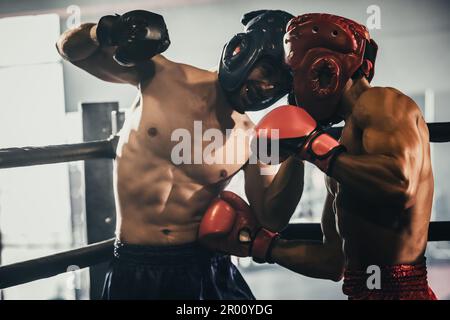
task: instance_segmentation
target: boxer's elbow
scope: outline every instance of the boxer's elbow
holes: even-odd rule
[[[55,44],[57,52],[66,60],[71,61],[77,61],[82,60],[90,56],[90,54],[98,48],[92,41],[90,34],[91,30],[94,25],[93,23],[83,23],[79,27],[65,31],[59,38]],[[86,50],[86,44],[90,44],[89,45],[90,50]],[[92,45],[94,49],[90,48]]]
[[[415,204],[416,200],[416,192],[415,188],[411,187],[411,182],[409,181],[402,181],[401,184],[396,192],[393,200],[395,207],[397,207],[402,210],[406,210],[409,209]]]
[[[413,171],[405,160],[397,160],[393,162],[392,175],[393,179],[387,185],[385,189],[388,202],[393,206],[402,210],[406,210],[410,208],[415,204],[417,188],[416,177],[414,177]]]
[[[329,272],[326,278],[334,282],[338,282],[342,280],[344,275],[344,269],[337,269]]]
[[[67,60],[69,60],[69,55],[67,52],[68,50],[68,46],[66,45],[67,41],[66,37],[63,35],[62,35],[55,44],[56,49],[60,56]]]
[[[344,275],[345,269],[345,259],[343,253],[341,252],[337,253],[336,251],[336,253],[331,255],[330,259],[326,263],[326,267],[327,267],[325,276],[324,278],[337,282],[341,281]]]
[[[62,58],[68,61],[75,61],[80,60],[85,57],[83,56],[81,57],[78,53],[77,47],[64,33],[56,43],[56,47],[57,51]]]

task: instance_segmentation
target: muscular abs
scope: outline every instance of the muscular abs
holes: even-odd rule
[[[172,148],[179,142],[171,140],[171,134],[175,129],[184,128],[193,133],[193,120],[202,120],[203,130],[211,127],[223,129],[224,124],[218,122],[216,109],[206,105],[197,93],[198,88],[188,79],[181,79],[177,71],[157,72],[154,79],[141,90],[142,104],[129,115],[122,131],[118,149],[118,155],[115,167],[115,186],[118,215],[117,235],[122,242],[158,245],[180,244],[195,241],[199,222],[208,204],[226,185],[234,173],[240,169],[243,163],[237,163],[230,165],[222,164],[188,164],[174,165],[171,158]],[[243,124],[235,119],[231,123],[235,129]],[[208,72],[195,69],[186,72]],[[206,75],[211,78],[209,71]]]

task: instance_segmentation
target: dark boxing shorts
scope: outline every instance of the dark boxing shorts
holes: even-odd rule
[[[171,246],[153,246],[115,243],[114,257],[106,276],[103,292],[103,299],[165,299],[198,300],[209,299],[213,300],[230,299],[255,299],[251,291],[240,273],[232,263],[229,256],[210,252],[196,244],[191,244]]]
[[[427,277],[427,270],[425,260],[417,264],[403,264],[388,266],[380,266],[381,272],[381,289],[368,289],[366,282],[368,277],[372,275],[365,272],[367,271],[354,271],[350,270],[345,272],[344,277],[343,292],[348,296],[349,300],[437,300],[436,296],[428,284]]]

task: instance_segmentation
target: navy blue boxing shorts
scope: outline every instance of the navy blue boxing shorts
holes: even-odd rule
[[[107,272],[103,292],[103,299],[111,300],[120,299],[169,299],[190,300],[255,299],[250,289],[240,273],[231,261],[230,256],[211,252],[195,243],[171,246],[156,246],[125,244],[116,241],[114,252],[114,257]]]

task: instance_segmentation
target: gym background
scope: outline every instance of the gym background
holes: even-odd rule
[[[161,13],[166,20],[172,43],[165,55],[170,59],[207,69],[216,68],[223,45],[235,34],[243,30],[239,20],[245,12],[260,9],[283,9],[295,15],[310,12],[325,12],[345,16],[369,26],[373,14],[379,13],[370,33],[380,46],[373,85],[392,86],[413,97],[420,106],[428,123],[450,121],[450,61],[447,56],[450,51],[450,4],[445,0],[372,0],[368,1],[296,0],[145,0],[139,1],[93,0],[22,0],[8,1],[0,0],[0,37],[3,47],[0,51],[0,148],[19,146],[35,146],[79,142],[83,141],[81,104],[117,102],[120,109],[126,111],[134,100],[136,93],[134,87],[103,82],[62,60],[56,52],[55,41],[61,33],[79,23],[96,22],[103,15],[142,9]],[[86,245],[87,240],[84,161],[68,163],[0,170],[0,225],[2,249],[0,261],[2,265],[30,259]],[[248,259],[235,260],[258,299],[346,299],[341,292],[341,283],[308,278],[274,265],[257,265]],[[54,277],[6,289],[1,292],[0,299],[90,299],[89,270],[74,270]],[[450,220],[450,191],[448,187],[450,149],[448,144],[431,144],[435,179],[433,221]],[[450,242],[429,242],[427,252],[430,284],[440,299],[450,299]],[[297,222],[319,222],[325,192],[322,172],[307,165],[304,194],[293,218]],[[228,188],[243,196],[242,175],[237,175]],[[255,122],[268,110],[249,114]],[[283,98],[274,107],[287,102]],[[105,223],[113,224],[107,218]]]

